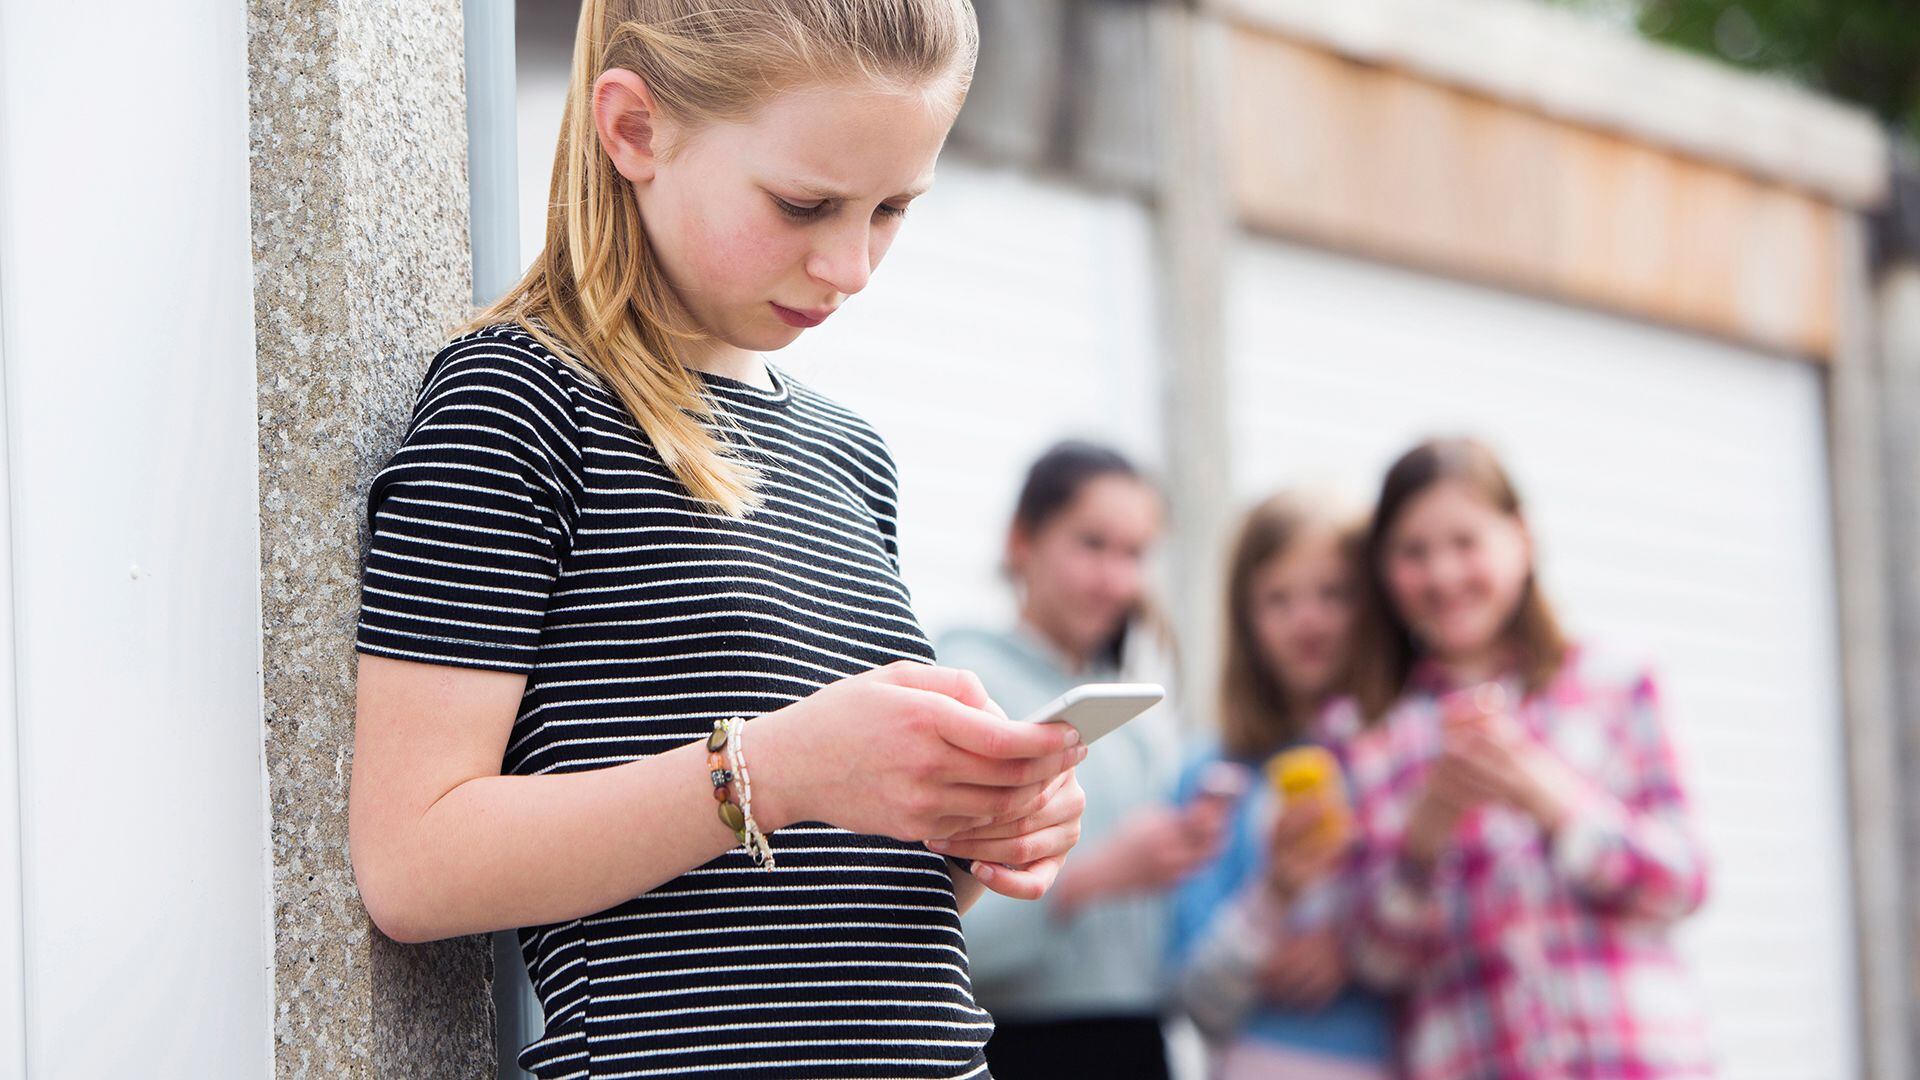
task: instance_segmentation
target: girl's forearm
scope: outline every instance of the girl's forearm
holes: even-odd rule
[[[703,743],[696,742],[651,757],[608,768],[560,775],[478,777],[461,783],[432,804],[375,867],[359,867],[369,911],[384,932],[400,941],[421,942],[466,934],[560,922],[616,906],[713,859],[738,842],[716,814]]]

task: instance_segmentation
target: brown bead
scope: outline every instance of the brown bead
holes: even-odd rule
[[[717,752],[709,754],[708,765],[710,771],[719,771],[727,768],[727,763],[724,755]]]
[[[730,789],[724,785],[718,785],[713,788],[714,796],[717,802],[726,803],[731,801]]]
[[[717,727],[707,740],[707,749],[713,753],[718,753],[724,748],[728,739],[728,732],[723,728]]]
[[[736,833],[741,832],[745,826],[745,816],[738,806],[730,802],[719,805],[719,817],[727,827]]]

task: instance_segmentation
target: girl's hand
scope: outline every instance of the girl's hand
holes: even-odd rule
[[[1448,843],[1455,829],[1468,810],[1486,800],[1488,796],[1467,773],[1463,765],[1446,752],[1429,770],[1424,785],[1415,799],[1406,823],[1403,844],[1403,853],[1421,867],[1430,867]]]
[[[1450,726],[1445,754],[1466,784],[1488,797],[1530,814],[1548,833],[1557,829],[1573,811],[1573,800],[1587,782],[1544,745],[1530,735],[1510,713],[1500,712]]]
[[[823,821],[855,832],[912,841],[946,838],[979,826],[1018,821],[1047,806],[1055,781],[1086,756],[1075,731],[1065,724],[1032,725],[1006,720],[971,672],[902,661],[829,684],[804,699],[751,721],[747,743],[755,815],[766,832],[800,821]]]
[[[1308,885],[1330,873],[1347,849],[1345,843],[1328,843],[1321,829],[1332,812],[1322,800],[1308,798],[1289,802],[1276,820],[1269,837],[1266,881],[1269,888],[1282,903],[1288,902]]]
[[[1225,833],[1225,814],[1201,805],[1177,806],[1157,804],[1138,808],[1102,844],[1078,857],[1056,891],[1053,912],[1058,918],[1068,918],[1082,906],[1106,897],[1167,890],[1218,855]]]
[[[1323,929],[1285,938],[1269,953],[1259,969],[1257,981],[1263,997],[1294,1009],[1316,1011],[1326,1006],[1347,982],[1348,973],[1338,937],[1331,929]]]
[[[1044,804],[1032,814],[1011,822],[981,826],[960,833],[949,839],[929,841],[927,847],[939,853],[974,862],[970,872],[988,889],[1016,899],[1037,899],[1050,889],[1068,852],[1079,839],[1086,796],[1071,769],[1049,784]]]

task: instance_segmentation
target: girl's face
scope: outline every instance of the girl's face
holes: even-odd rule
[[[1252,631],[1262,658],[1291,697],[1318,700],[1332,691],[1346,664],[1353,620],[1352,571],[1337,534],[1325,528],[1306,532],[1255,570],[1249,585],[1248,610]]]
[[[930,186],[938,154],[953,118],[948,94],[888,92],[865,86],[816,86],[777,95],[744,123],[720,123],[685,133],[654,109],[645,84],[632,72],[614,69],[596,82],[596,116],[603,146],[633,188],[654,254],[681,303],[699,326],[736,350],[765,351],[782,348],[864,288],[897,234],[908,203]]]
[[[1060,646],[1077,657],[1088,657],[1113,637],[1144,596],[1147,556],[1162,524],[1158,495],[1139,479],[1109,474],[1087,482],[1075,498],[1030,536],[1016,526],[1008,553],[1012,568],[1025,588],[1025,615]]]
[[[1521,601],[1532,566],[1532,542],[1523,521],[1505,513],[1457,481],[1441,481],[1408,501],[1386,537],[1383,573],[1390,601],[1421,644],[1443,661],[1472,659],[1499,645]]]

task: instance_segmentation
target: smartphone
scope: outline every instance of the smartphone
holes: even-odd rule
[[[1035,723],[1065,722],[1078,731],[1084,744],[1091,744],[1165,698],[1165,689],[1158,684],[1092,683],[1074,687],[1027,717],[1026,722]]]
[[[1213,799],[1228,804],[1237,803],[1253,786],[1252,770],[1245,766],[1229,761],[1213,761],[1202,770],[1195,784],[1194,799]]]

